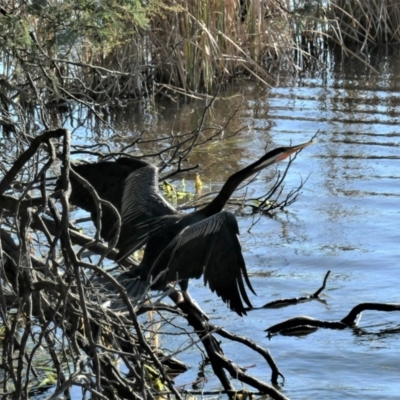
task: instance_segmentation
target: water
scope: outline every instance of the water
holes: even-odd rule
[[[192,164],[200,163],[201,167],[215,163],[206,174],[212,181],[214,191],[233,172],[260,157],[265,146],[289,145],[308,141],[318,131],[318,143],[304,150],[295,161],[285,182],[287,192],[297,186],[302,178],[309,177],[298,200],[284,212],[279,212],[272,218],[263,215],[253,227],[254,217],[244,214],[238,215],[243,250],[252,283],[259,296],[250,298],[255,306],[275,299],[307,295],[319,289],[327,269],[332,271],[321,300],[273,310],[257,310],[242,318],[227,310],[226,306],[199,281],[191,281],[190,292],[216,324],[238,334],[247,336],[269,350],[286,378],[282,390],[290,399],[400,399],[400,366],[398,354],[400,347],[400,313],[364,312],[357,331],[348,329],[343,331],[321,330],[302,338],[279,336],[267,339],[264,329],[293,316],[305,315],[326,320],[340,320],[359,302],[399,302],[399,283],[398,262],[400,258],[399,234],[400,218],[400,125],[400,83],[399,56],[380,54],[369,60],[380,74],[375,74],[359,61],[344,61],[334,56],[331,68],[288,78],[282,86],[270,89],[246,82],[226,94],[228,100],[216,102],[212,111],[218,123],[230,116],[234,108],[241,107],[230,131],[246,126],[236,139],[215,143],[204,152],[197,152],[189,159]],[[200,112],[196,104],[176,105],[167,102],[158,108],[159,118],[143,114],[132,119],[128,114],[119,119],[120,132],[127,136],[119,140],[128,142],[135,131],[147,130],[151,136],[157,132],[169,132],[172,125],[175,132],[188,132],[196,126]],[[259,378],[269,382],[270,370],[261,357],[238,344],[223,342],[224,351],[240,366],[257,364],[248,372]],[[193,368],[175,380],[177,385],[188,384],[196,378],[197,366],[201,359],[197,349],[182,354],[181,358]],[[266,192],[269,172],[265,171],[249,189],[248,195],[253,198]],[[206,389],[219,389],[219,383],[209,371]],[[193,186],[194,174],[185,176],[189,188]],[[176,340],[168,337],[161,343],[167,347]]]

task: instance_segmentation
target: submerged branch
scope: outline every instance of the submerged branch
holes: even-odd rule
[[[354,328],[356,325],[356,319],[360,313],[367,310],[372,311],[381,311],[385,312],[400,311],[400,304],[380,303],[361,303],[354,307],[345,318],[340,321],[326,321],[304,316],[300,317],[291,318],[280,323],[272,326],[266,329],[269,337],[275,334],[292,335],[306,334],[315,331],[315,328],[342,329],[349,328]]]
[[[314,293],[310,295],[297,298],[291,298],[281,299],[266,303],[266,304],[260,307],[255,307],[251,309],[248,309],[248,311],[260,309],[277,308],[285,307],[291,305],[296,305],[300,303],[305,302],[316,299],[320,301],[319,296],[326,287],[326,283],[329,276],[332,271],[328,270],[324,278],[322,286]]]

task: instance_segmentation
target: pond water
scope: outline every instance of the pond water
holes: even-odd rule
[[[286,379],[281,389],[291,399],[400,399],[400,313],[364,312],[357,331],[347,330],[340,331],[322,330],[301,338],[277,336],[268,341],[264,329],[293,316],[305,315],[326,320],[340,320],[359,302],[399,302],[400,170],[400,57],[396,54],[378,54],[368,60],[379,73],[373,71],[357,60],[342,60],[333,56],[330,68],[284,79],[282,86],[269,89],[250,82],[240,84],[224,95],[227,100],[215,102],[212,112],[216,120],[227,118],[238,105],[242,104],[231,129],[246,127],[233,141],[219,142],[205,152],[194,154],[190,161],[205,166],[215,163],[206,173],[216,191],[230,174],[261,156],[266,145],[273,146],[295,144],[307,141],[318,132],[317,143],[303,151],[294,162],[285,181],[285,193],[298,185],[302,177],[308,179],[298,200],[284,212],[277,212],[274,217],[238,215],[243,251],[252,284],[258,296],[251,296],[253,305],[258,306],[275,299],[308,295],[318,289],[327,270],[333,271],[320,300],[273,310],[255,310],[242,319],[229,310],[200,280],[191,282],[190,292],[215,323],[237,334],[245,335],[270,351]],[[120,115],[117,129],[128,139],[131,134],[145,129],[149,132],[168,132],[173,124],[175,132],[188,132],[197,125],[202,104],[175,105],[168,103],[159,107],[157,119],[153,114]],[[240,366],[255,365],[248,373],[268,382],[271,372],[261,357],[237,344],[223,342],[224,351]],[[175,379],[177,385],[189,385],[196,378],[198,362],[202,361],[196,348],[179,357],[193,368]],[[269,172],[265,170],[248,189],[248,196],[255,197],[266,191]],[[219,389],[219,382],[208,372],[206,389]],[[191,186],[195,177],[189,174],[185,178]]]

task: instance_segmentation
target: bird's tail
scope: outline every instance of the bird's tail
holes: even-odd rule
[[[124,287],[127,293],[128,297],[133,298],[139,297],[143,297],[147,292],[149,288],[147,277],[142,277],[139,273],[132,274],[131,270],[123,273],[117,277],[117,281]]]
[[[149,289],[149,285],[147,280],[147,276],[143,276],[140,266],[136,268],[133,268],[121,274],[115,278],[118,283],[123,286],[127,293],[129,299],[133,305],[137,304],[143,300],[146,294]],[[105,277],[102,277],[96,280],[96,286],[100,288],[101,293],[106,297],[112,309],[118,309],[124,307],[124,303],[115,284]]]

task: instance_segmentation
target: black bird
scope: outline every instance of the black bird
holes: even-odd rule
[[[159,278],[152,285],[152,289],[162,289],[168,283],[178,279],[182,290],[186,291],[189,278],[199,278],[204,274],[204,283],[235,311],[240,315],[246,314],[242,299],[248,307],[252,307],[245,288],[244,280],[250,290],[254,292],[248,277],[238,238],[239,231],[235,216],[223,208],[236,188],[247,178],[267,167],[288,157],[292,154],[313,143],[308,142],[295,146],[277,148],[267,153],[257,161],[239,171],[228,178],[218,195],[205,207],[188,214],[180,213],[164,200],[158,190],[158,172],[156,167],[138,159],[122,158],[114,162],[104,162],[74,166],[73,169],[91,183],[101,198],[110,201],[120,212],[122,221],[120,238],[116,247],[120,250],[120,260],[146,244],[144,255],[139,266],[121,274],[118,279],[126,288],[130,296],[141,295],[155,277]],[[72,190],[70,202],[91,212],[93,220],[96,221],[96,211],[91,195],[71,176]],[[104,209],[102,219],[102,236],[109,241],[115,226],[115,216]]]

